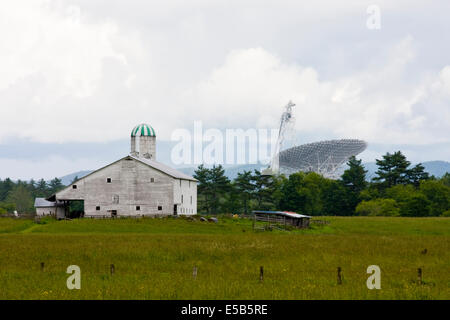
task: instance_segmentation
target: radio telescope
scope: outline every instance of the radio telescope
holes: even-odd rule
[[[367,148],[367,142],[355,139],[341,139],[339,140],[330,140],[310,143],[290,148],[279,153],[279,172],[288,175],[299,171],[306,172],[315,172],[321,174],[325,177],[334,179],[338,178],[337,174],[338,170],[351,156],[355,156],[363,151]]]
[[[281,117],[278,139],[275,148],[274,156],[271,162],[270,167],[263,171],[264,175],[282,174],[289,175],[296,172],[315,172],[320,174],[327,178],[336,179],[338,176],[339,169],[351,156],[355,156],[364,151],[367,147],[367,143],[361,140],[353,139],[326,140],[292,147],[282,151],[283,144],[289,131],[293,129],[294,119],[291,108],[296,105],[289,101]]]

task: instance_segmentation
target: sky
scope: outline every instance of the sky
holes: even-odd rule
[[[355,138],[367,141],[369,148],[358,156],[368,163],[387,152],[402,150],[413,163],[434,160],[450,161],[450,44],[448,40],[450,4],[448,0],[398,1],[282,1],[240,1],[58,0],[0,1],[0,178],[10,177],[14,179],[51,178],[82,170],[92,170],[115,160],[129,153],[128,139],[132,128],[142,122],[152,125],[161,144],[169,146],[173,131],[182,128],[192,130],[194,121],[201,121],[204,128],[228,129],[233,128],[276,128],[284,105],[290,100],[294,101],[295,131],[299,143],[342,138]],[[170,162],[170,148],[164,147],[160,159]]]

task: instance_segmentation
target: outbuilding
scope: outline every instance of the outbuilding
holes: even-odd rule
[[[253,211],[255,221],[262,221],[270,223],[268,224],[288,225],[293,226],[297,228],[308,228],[310,224],[310,216],[299,214],[294,212],[284,211]]]

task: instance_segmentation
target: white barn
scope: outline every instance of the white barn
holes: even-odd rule
[[[146,124],[140,124],[134,128],[131,134],[131,153],[124,157],[83,177],[47,199],[47,202],[53,203],[55,207],[63,208],[62,213],[58,212],[57,217],[60,218],[69,216],[69,202],[82,200],[84,204],[84,217],[144,216],[155,215],[192,215],[197,213],[197,180],[192,177],[156,161],[156,135],[152,127]],[[37,214],[40,215],[46,211],[36,206]]]

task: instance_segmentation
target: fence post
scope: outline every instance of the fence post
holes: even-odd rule
[[[195,265],[193,268],[193,278],[196,279],[197,275],[197,268]]]
[[[262,282],[263,281],[263,277],[264,271],[263,266],[260,266],[260,281]]]
[[[111,264],[110,267],[110,274],[113,275],[115,271],[115,267],[114,264]]]
[[[342,284],[342,276],[341,271],[342,271],[341,267],[338,267],[337,270],[337,284],[340,285]]]
[[[45,266],[44,262],[42,262],[40,263],[41,271],[44,271],[44,266]]]
[[[422,285],[423,281],[422,280],[422,268],[418,268],[417,270],[418,274],[418,279],[417,281],[419,285]]]

